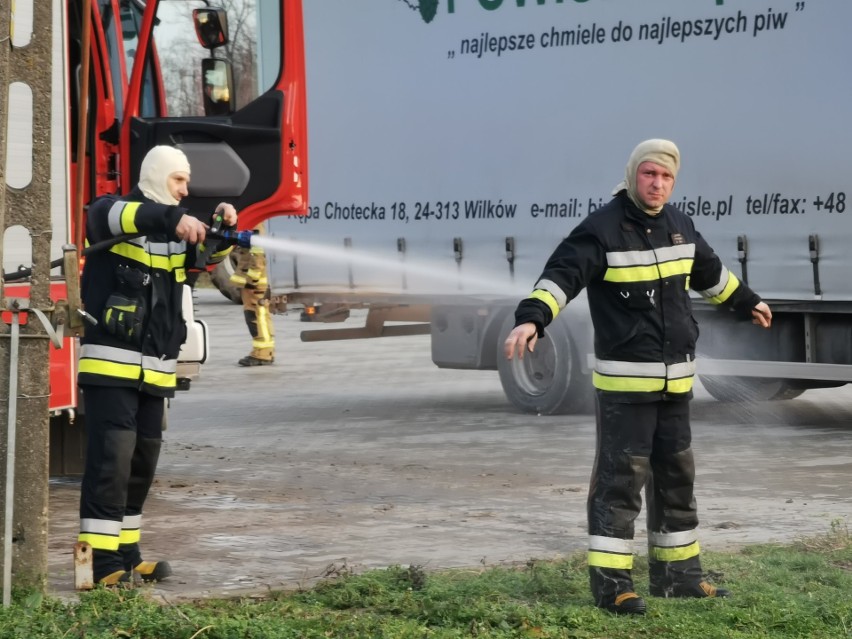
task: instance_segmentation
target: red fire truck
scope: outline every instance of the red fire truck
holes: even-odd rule
[[[185,152],[193,168],[190,196],[183,202],[192,212],[209,213],[220,201],[231,201],[240,212],[240,229],[250,229],[272,215],[305,214],[307,203],[307,146],[305,80],[301,0],[221,0],[223,7],[211,7],[207,1],[126,0],[54,0],[52,175],[53,259],[59,256],[62,244],[75,244],[82,250],[85,203],[104,193],[125,193],[135,185],[143,155],[156,144],[173,144]],[[51,475],[80,473],[82,420],[77,413],[75,340],[65,336],[63,349],[51,348],[50,374],[51,446]],[[15,264],[27,265],[33,257],[4,251],[5,296],[26,297],[26,279],[13,272]],[[194,322],[196,345],[188,347],[190,368],[184,368],[184,377],[192,377],[191,367],[205,359],[206,333],[202,323]],[[9,184],[14,187],[16,159],[13,125],[10,129]],[[14,122],[16,107],[25,112],[34,106],[10,93],[10,122]],[[68,295],[58,270],[50,293],[56,300]],[[263,65],[278,64],[277,74],[258,68],[261,48]],[[260,77],[276,77],[271,86],[260,86]]]

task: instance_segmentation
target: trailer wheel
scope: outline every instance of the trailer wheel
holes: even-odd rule
[[[210,279],[214,286],[228,299],[235,303],[241,304],[241,288],[230,281],[230,277],[235,271],[237,262],[237,258],[232,251],[228,258],[219,263],[210,274]]]
[[[762,401],[795,399],[807,389],[797,385],[791,380],[781,379],[726,376],[707,376],[699,375],[701,382],[710,395],[719,401],[729,403],[746,403]]]
[[[563,414],[592,412],[594,405],[594,393],[589,379],[582,371],[575,344],[564,321],[558,319],[548,326],[546,337],[538,340],[534,353],[526,352],[522,359],[507,360],[503,352],[503,343],[514,326],[514,315],[509,313],[501,328],[497,355],[498,369],[504,392],[511,403],[521,411],[539,414]]]

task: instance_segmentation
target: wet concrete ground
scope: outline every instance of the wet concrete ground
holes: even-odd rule
[[[199,314],[211,327],[212,356],[198,381],[172,403],[158,475],[144,513],[142,544],[147,559],[169,559],[176,575],[150,590],[169,601],[298,588],[330,575],[392,565],[421,565],[429,569],[486,566],[567,555],[586,548],[585,502],[594,446],[593,416],[539,417],[517,413],[504,398],[496,372],[439,370],[431,362],[428,336],[317,343],[301,343],[298,331],[318,326],[299,323],[297,312],[275,317],[279,345],[274,366],[246,369],[235,364],[250,348],[241,310],[210,289],[199,293]],[[714,550],[766,541],[789,542],[798,536],[825,533],[836,519],[852,525],[852,387],[807,392],[794,401],[766,403],[748,411],[714,401],[700,387],[692,404],[702,548]],[[50,521],[50,590],[57,596],[73,596],[72,549],[77,535],[79,482],[66,480],[51,482]],[[644,555],[644,525],[637,521],[636,549]]]

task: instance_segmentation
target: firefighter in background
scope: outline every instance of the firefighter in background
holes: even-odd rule
[[[122,236],[130,236],[86,257],[82,278],[82,299],[86,310],[98,323],[86,324],[81,346],[77,380],[85,402],[87,444],[85,469],[81,488],[79,541],[91,545],[95,583],[112,586],[133,580],[133,570],[145,581],[157,581],[169,576],[172,570],[166,561],[143,561],[140,547],[142,510],[154,477],[161,446],[166,399],[175,396],[177,359],[186,331],[181,309],[188,268],[202,255],[210,265],[222,261],[231,250],[204,249],[208,226],[179,205],[188,194],[191,167],[184,153],[170,146],[156,146],[143,158],[138,186],[125,196],[103,196],[92,202],[87,213],[86,238],[90,245]],[[227,227],[235,227],[238,215],[232,204],[220,203],[216,209]]]
[[[274,326],[269,309],[270,293],[268,283],[266,256],[262,248],[253,246],[249,249],[237,247],[235,250],[239,252],[236,270],[230,278],[231,282],[240,286],[245,319],[252,341],[252,349],[250,354],[240,359],[237,364],[245,367],[269,365],[274,362]],[[255,230],[259,233],[266,232],[262,224]]]
[[[698,329],[691,310],[690,287],[714,304],[724,304],[761,327],[770,328],[772,316],[768,305],[727,270],[685,214],[668,203],[680,165],[680,154],[674,143],[666,140],[649,140],[639,144],[629,158],[624,181],[615,188],[613,201],[586,217],[554,251],[532,293],[516,309],[516,325],[504,344],[506,358],[523,357],[525,349],[531,352],[544,329],[585,286],[595,333],[595,363],[593,378],[597,399],[597,448],[588,499],[589,567],[591,589],[596,605],[615,613],[645,614],[645,601],[635,593],[632,579],[634,522],[641,509],[641,490],[646,484],[650,594],[662,597],[717,597],[731,594],[706,582],[699,558],[697,509],[693,491],[695,471],[689,419]]]

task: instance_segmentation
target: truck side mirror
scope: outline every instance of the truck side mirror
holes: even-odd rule
[[[206,116],[214,116],[229,115],[234,112],[234,99],[232,66],[228,61],[216,58],[203,58],[202,63],[202,76],[204,112]]]
[[[205,8],[201,9],[194,9],[192,13],[197,37],[201,46],[207,49],[213,49],[228,43],[228,27],[227,14],[224,9],[216,8]]]

